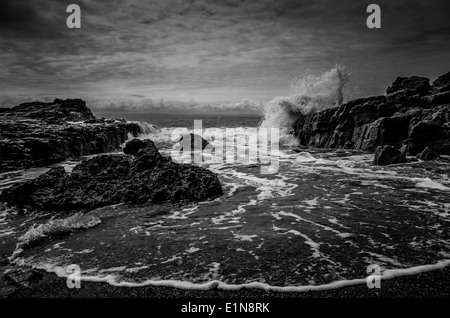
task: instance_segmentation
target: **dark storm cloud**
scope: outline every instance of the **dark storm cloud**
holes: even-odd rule
[[[249,0],[164,0],[142,1],[134,0],[84,1],[19,1],[1,0],[0,5],[0,79],[0,95],[53,95],[62,94],[75,97],[94,96],[144,96],[173,99],[238,100],[245,98],[265,100],[278,93],[282,93],[292,79],[306,70],[324,71],[338,63],[347,65],[364,94],[380,93],[396,76],[417,74],[433,77],[450,70],[450,25],[447,15],[450,5],[447,1],[401,1]],[[382,7],[382,30],[369,30],[366,26],[366,6],[373,1]],[[69,30],[66,26],[66,8],[69,3],[78,3],[82,11],[82,30]]]
[[[0,3],[0,30],[2,37],[21,38],[51,38],[63,36],[63,32],[59,26],[65,20],[64,16],[52,14],[53,9],[65,10],[63,2],[51,1],[43,2],[45,1],[33,1],[19,0],[15,1],[7,0],[2,0]],[[49,11],[41,10],[51,3],[52,7],[52,10]]]

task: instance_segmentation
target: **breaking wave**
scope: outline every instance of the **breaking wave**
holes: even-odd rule
[[[344,89],[349,80],[349,76],[344,67],[338,65],[327,72],[319,75],[311,74],[296,79],[291,85],[291,94],[284,96],[277,96],[265,105],[263,112],[263,120],[260,127],[271,128],[280,128],[280,137],[282,142],[286,144],[295,144],[296,140],[292,134],[293,129],[292,127],[296,119],[303,114],[313,113],[321,110],[338,106],[344,102]]]
[[[140,130],[140,133],[144,135],[156,134],[162,131],[157,127],[151,124],[145,122],[139,121],[130,121],[128,122],[134,123],[138,125]]]

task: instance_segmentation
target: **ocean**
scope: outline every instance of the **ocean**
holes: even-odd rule
[[[280,141],[277,148],[257,148],[258,158],[278,164],[270,173],[263,173],[261,162],[239,161],[239,147],[252,148],[251,139],[230,147],[238,152],[233,161],[196,163],[216,173],[223,185],[224,195],[214,200],[183,205],[132,205],[122,204],[101,208],[87,213],[101,220],[91,228],[23,251],[16,247],[17,242],[39,234],[39,225],[50,224],[55,215],[32,213],[25,217],[3,206],[0,214],[0,245],[3,257],[14,254],[14,263],[43,268],[68,277],[67,266],[74,264],[78,266],[84,280],[102,281],[121,286],[171,286],[189,289],[238,289],[244,287],[283,291],[321,290],[355,284],[367,284],[369,275],[375,274],[385,278],[414,274],[450,265],[450,182],[448,176],[450,161],[448,155],[432,162],[414,161],[404,164],[385,166],[372,165],[373,153],[341,149],[310,149],[299,147],[289,129],[295,119],[294,112],[289,103],[280,107],[279,97],[274,104],[269,103],[263,115],[171,114],[123,111],[95,112],[96,116],[117,117],[144,122],[145,132],[137,138],[153,140],[162,154],[170,157],[178,136],[192,131],[194,120],[202,120],[203,132],[224,131],[228,128],[237,128],[251,137],[260,128],[280,128]],[[48,167],[0,174],[0,190],[18,182],[35,177],[47,171]],[[320,108],[327,99],[320,88],[321,94],[312,107]],[[220,141],[205,133],[204,138],[217,148]],[[79,160],[60,163],[69,172]],[[297,94],[284,100],[299,99]]]
[[[189,113],[166,113],[144,112],[140,111],[136,112],[124,111],[94,111],[94,115],[107,118],[123,118],[130,121],[142,121],[153,125],[157,127],[166,128],[182,127],[184,128],[193,129],[194,120],[202,120],[202,124],[204,128],[224,127],[234,128],[241,127],[259,127],[263,119],[263,114],[227,114]]]
[[[259,164],[229,163],[199,164],[218,174],[224,189],[224,195],[214,200],[183,206],[134,206],[120,205],[98,209],[89,213],[99,217],[101,223],[85,231],[18,253],[16,262],[58,272],[64,276],[66,266],[77,263],[84,279],[128,286],[137,286],[151,284],[203,289],[216,285],[225,289],[234,289],[244,286],[285,291],[332,288],[348,284],[364,283],[373,265],[386,277],[415,273],[442,267],[450,262],[450,204],[448,200],[450,181],[436,169],[423,162],[383,167],[372,165],[373,154],[356,151],[306,149],[280,144],[279,150],[268,155],[278,158],[278,172],[262,175]],[[261,117],[211,116],[151,116],[123,114],[119,116],[132,120],[140,119],[160,128],[138,138],[159,140],[160,152],[171,155],[170,135],[175,129],[189,130],[188,122],[198,118],[204,120],[210,129],[240,127],[245,131],[253,129],[261,123]],[[25,218],[4,209],[0,216],[0,237],[2,249],[12,254],[18,239],[35,224],[46,224],[53,215],[33,214]],[[3,188],[46,172],[48,167],[0,174],[0,181]],[[69,171],[79,161],[69,161],[61,164]],[[433,164],[448,170],[448,160]]]

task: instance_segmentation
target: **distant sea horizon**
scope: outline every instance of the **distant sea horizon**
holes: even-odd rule
[[[115,118],[122,118],[131,121],[142,121],[163,128],[180,127],[193,128],[194,120],[202,120],[202,128],[219,127],[258,127],[261,123],[263,116],[262,114],[248,113],[249,114],[227,113],[199,113],[195,112],[187,113],[160,112],[128,111],[106,111],[92,110],[93,114],[98,117]]]

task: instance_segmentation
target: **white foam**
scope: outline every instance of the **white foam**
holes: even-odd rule
[[[305,152],[300,152],[296,158],[295,161],[297,163],[312,162],[318,160],[310,154],[311,153]]]
[[[340,233],[336,234],[336,235],[342,238],[347,238],[353,236],[353,234],[351,233]]]
[[[192,247],[189,249],[185,251],[188,253],[194,253],[201,250],[199,249],[201,248]]]
[[[335,281],[330,283],[319,285],[287,286],[278,286],[265,283],[257,282],[242,284],[229,284],[216,280],[209,281],[201,284],[177,280],[155,280],[149,279],[139,283],[124,281],[119,281],[116,276],[111,274],[106,276],[94,276],[81,275],[81,281],[92,282],[105,282],[113,286],[122,287],[142,287],[146,286],[163,287],[171,287],[188,290],[209,290],[213,288],[224,290],[239,290],[243,288],[250,288],[261,289],[267,291],[292,292],[320,291],[327,290],[336,289],[348,286],[367,284],[368,277],[357,279]],[[392,279],[397,277],[414,275],[435,270],[443,269],[450,264],[450,259],[445,259],[432,264],[423,265],[399,269],[386,269],[381,273],[380,278],[382,280]],[[60,277],[69,277],[70,273],[67,272],[65,267],[49,263],[34,264],[33,267],[56,273]],[[221,263],[211,263],[212,267],[211,271],[216,277]],[[26,263],[24,259],[17,259],[14,263],[24,265]]]
[[[114,267],[106,269],[103,269],[99,271],[100,273],[111,272],[115,272],[122,271],[126,270],[127,267],[125,266],[122,266],[118,267]]]
[[[303,237],[305,240],[305,244],[309,245],[311,248],[313,252],[313,257],[317,258],[321,257],[322,254],[319,249],[320,248],[320,244],[315,242],[309,237],[306,235],[296,230],[291,229],[286,232],[289,233]]]
[[[249,242],[253,241],[253,238],[259,237],[256,235],[251,235],[235,234],[233,232],[233,235],[236,240],[245,241],[249,241]]]
[[[344,238],[348,237],[352,235],[351,233],[342,233],[339,231],[327,226],[306,219],[302,217],[291,212],[287,212],[281,211],[276,214],[283,216],[286,216],[295,218],[297,222],[306,222],[322,228],[327,231],[330,231],[334,233],[338,236]],[[272,213],[272,215],[273,215],[277,213]]]
[[[305,200],[301,202],[305,202],[308,205],[314,207],[319,205],[318,203],[318,199],[319,199],[317,196],[316,198],[309,200]]]
[[[449,191],[450,189],[450,188],[436,181],[432,180],[429,178],[412,178],[411,180],[415,181],[418,183],[416,185],[417,187],[426,188],[436,189],[444,191]]]
[[[192,207],[181,209],[183,210],[177,210],[171,211],[173,214],[166,216],[164,216],[164,218],[171,219],[187,219],[189,215],[193,214],[194,213],[198,210],[198,205]]]
[[[148,267],[150,266],[145,266],[145,265],[143,266],[135,267],[131,268],[127,268],[126,267],[125,272],[130,273],[135,273],[142,270],[150,268]]]
[[[180,256],[175,255],[165,261],[159,262],[162,264],[168,263],[171,262],[182,259]]]

